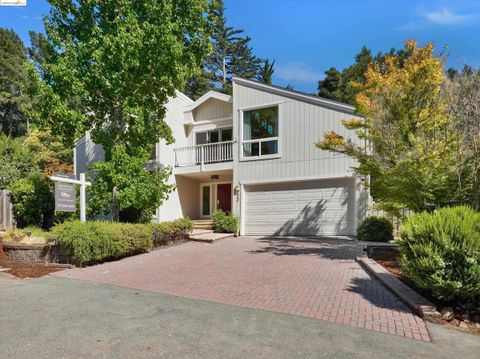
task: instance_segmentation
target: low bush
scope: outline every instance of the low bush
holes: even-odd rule
[[[72,257],[75,264],[83,265],[96,263],[104,261],[141,253],[147,252],[153,248],[153,241],[151,228],[147,225],[135,224],[116,223],[96,221],[83,223],[78,221],[68,221],[53,227],[49,235],[49,240],[57,245]]]
[[[441,208],[434,213],[422,213],[409,219],[402,225],[398,242],[400,254],[400,264],[402,271],[409,275],[417,286],[430,290],[435,297],[442,300],[451,300],[455,298],[466,300],[471,300],[476,296],[480,295],[480,213],[468,207]]]
[[[56,244],[73,258],[74,264],[86,265],[120,258],[150,251],[153,247],[169,245],[169,243],[187,240],[189,232],[193,229],[193,222],[189,219],[179,219],[174,221],[155,224],[134,224],[97,221],[82,223],[78,221],[68,221],[54,226],[48,236],[49,242]]]
[[[212,218],[213,222],[214,232],[219,233],[230,233],[237,234],[239,229],[239,219],[235,216],[229,213],[229,215],[221,210],[216,210],[213,214]]]
[[[360,222],[357,230],[357,234],[358,240],[363,241],[386,242],[393,240],[393,228],[392,224],[389,220],[385,218],[372,216],[365,219]]]
[[[164,222],[150,225],[152,230],[153,242],[155,247],[160,246],[164,246],[170,243],[184,240],[188,239],[188,235],[193,229],[193,222],[189,219],[178,219],[171,222]]]

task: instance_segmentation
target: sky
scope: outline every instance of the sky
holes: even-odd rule
[[[316,93],[318,80],[324,78],[324,71],[333,66],[340,70],[353,63],[355,54],[365,45],[375,54],[379,51],[387,51],[391,48],[401,48],[406,38],[414,38],[421,44],[432,41],[439,52],[445,48],[448,55],[448,67],[462,68],[465,63],[476,68],[480,67],[480,0],[434,0],[428,1],[408,0],[225,0],[227,22],[231,26],[245,30],[245,34],[252,38],[251,44],[257,56],[275,60],[274,84],[282,86],[292,85],[294,89],[310,93]],[[48,13],[50,4],[45,0],[27,0],[27,7],[0,7],[0,26],[14,29],[28,45],[28,30],[43,31],[42,16]]]

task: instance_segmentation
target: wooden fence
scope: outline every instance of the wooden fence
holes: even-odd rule
[[[15,227],[15,221],[13,213],[13,207],[10,198],[10,192],[6,190],[0,190],[0,230],[7,229]]]

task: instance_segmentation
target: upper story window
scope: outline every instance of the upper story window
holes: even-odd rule
[[[231,141],[233,137],[232,134],[232,128],[226,128],[222,129],[218,129],[210,131],[200,132],[195,133],[195,144],[198,145],[210,143],[216,143],[220,142]]]
[[[274,106],[252,110],[243,111],[243,134],[242,139],[243,157],[268,157],[277,156],[279,152],[278,146],[279,134],[279,123],[278,106]]]

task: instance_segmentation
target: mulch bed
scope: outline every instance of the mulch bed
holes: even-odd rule
[[[0,240],[0,267],[8,268],[4,272],[11,274],[18,278],[22,279],[31,278],[38,278],[49,274],[55,272],[60,271],[64,269],[64,267],[60,267],[50,263],[32,263],[20,262],[12,260],[3,250],[3,245]]]
[[[397,260],[398,253],[390,250],[376,250],[375,254],[372,258],[398,279],[429,300],[437,306],[437,308],[442,315],[442,319],[440,324],[451,327],[472,334],[480,335],[480,302],[472,309],[468,310],[463,303],[452,302],[446,303],[434,298],[428,290],[422,288],[418,288],[409,277],[403,274],[400,270]]]

